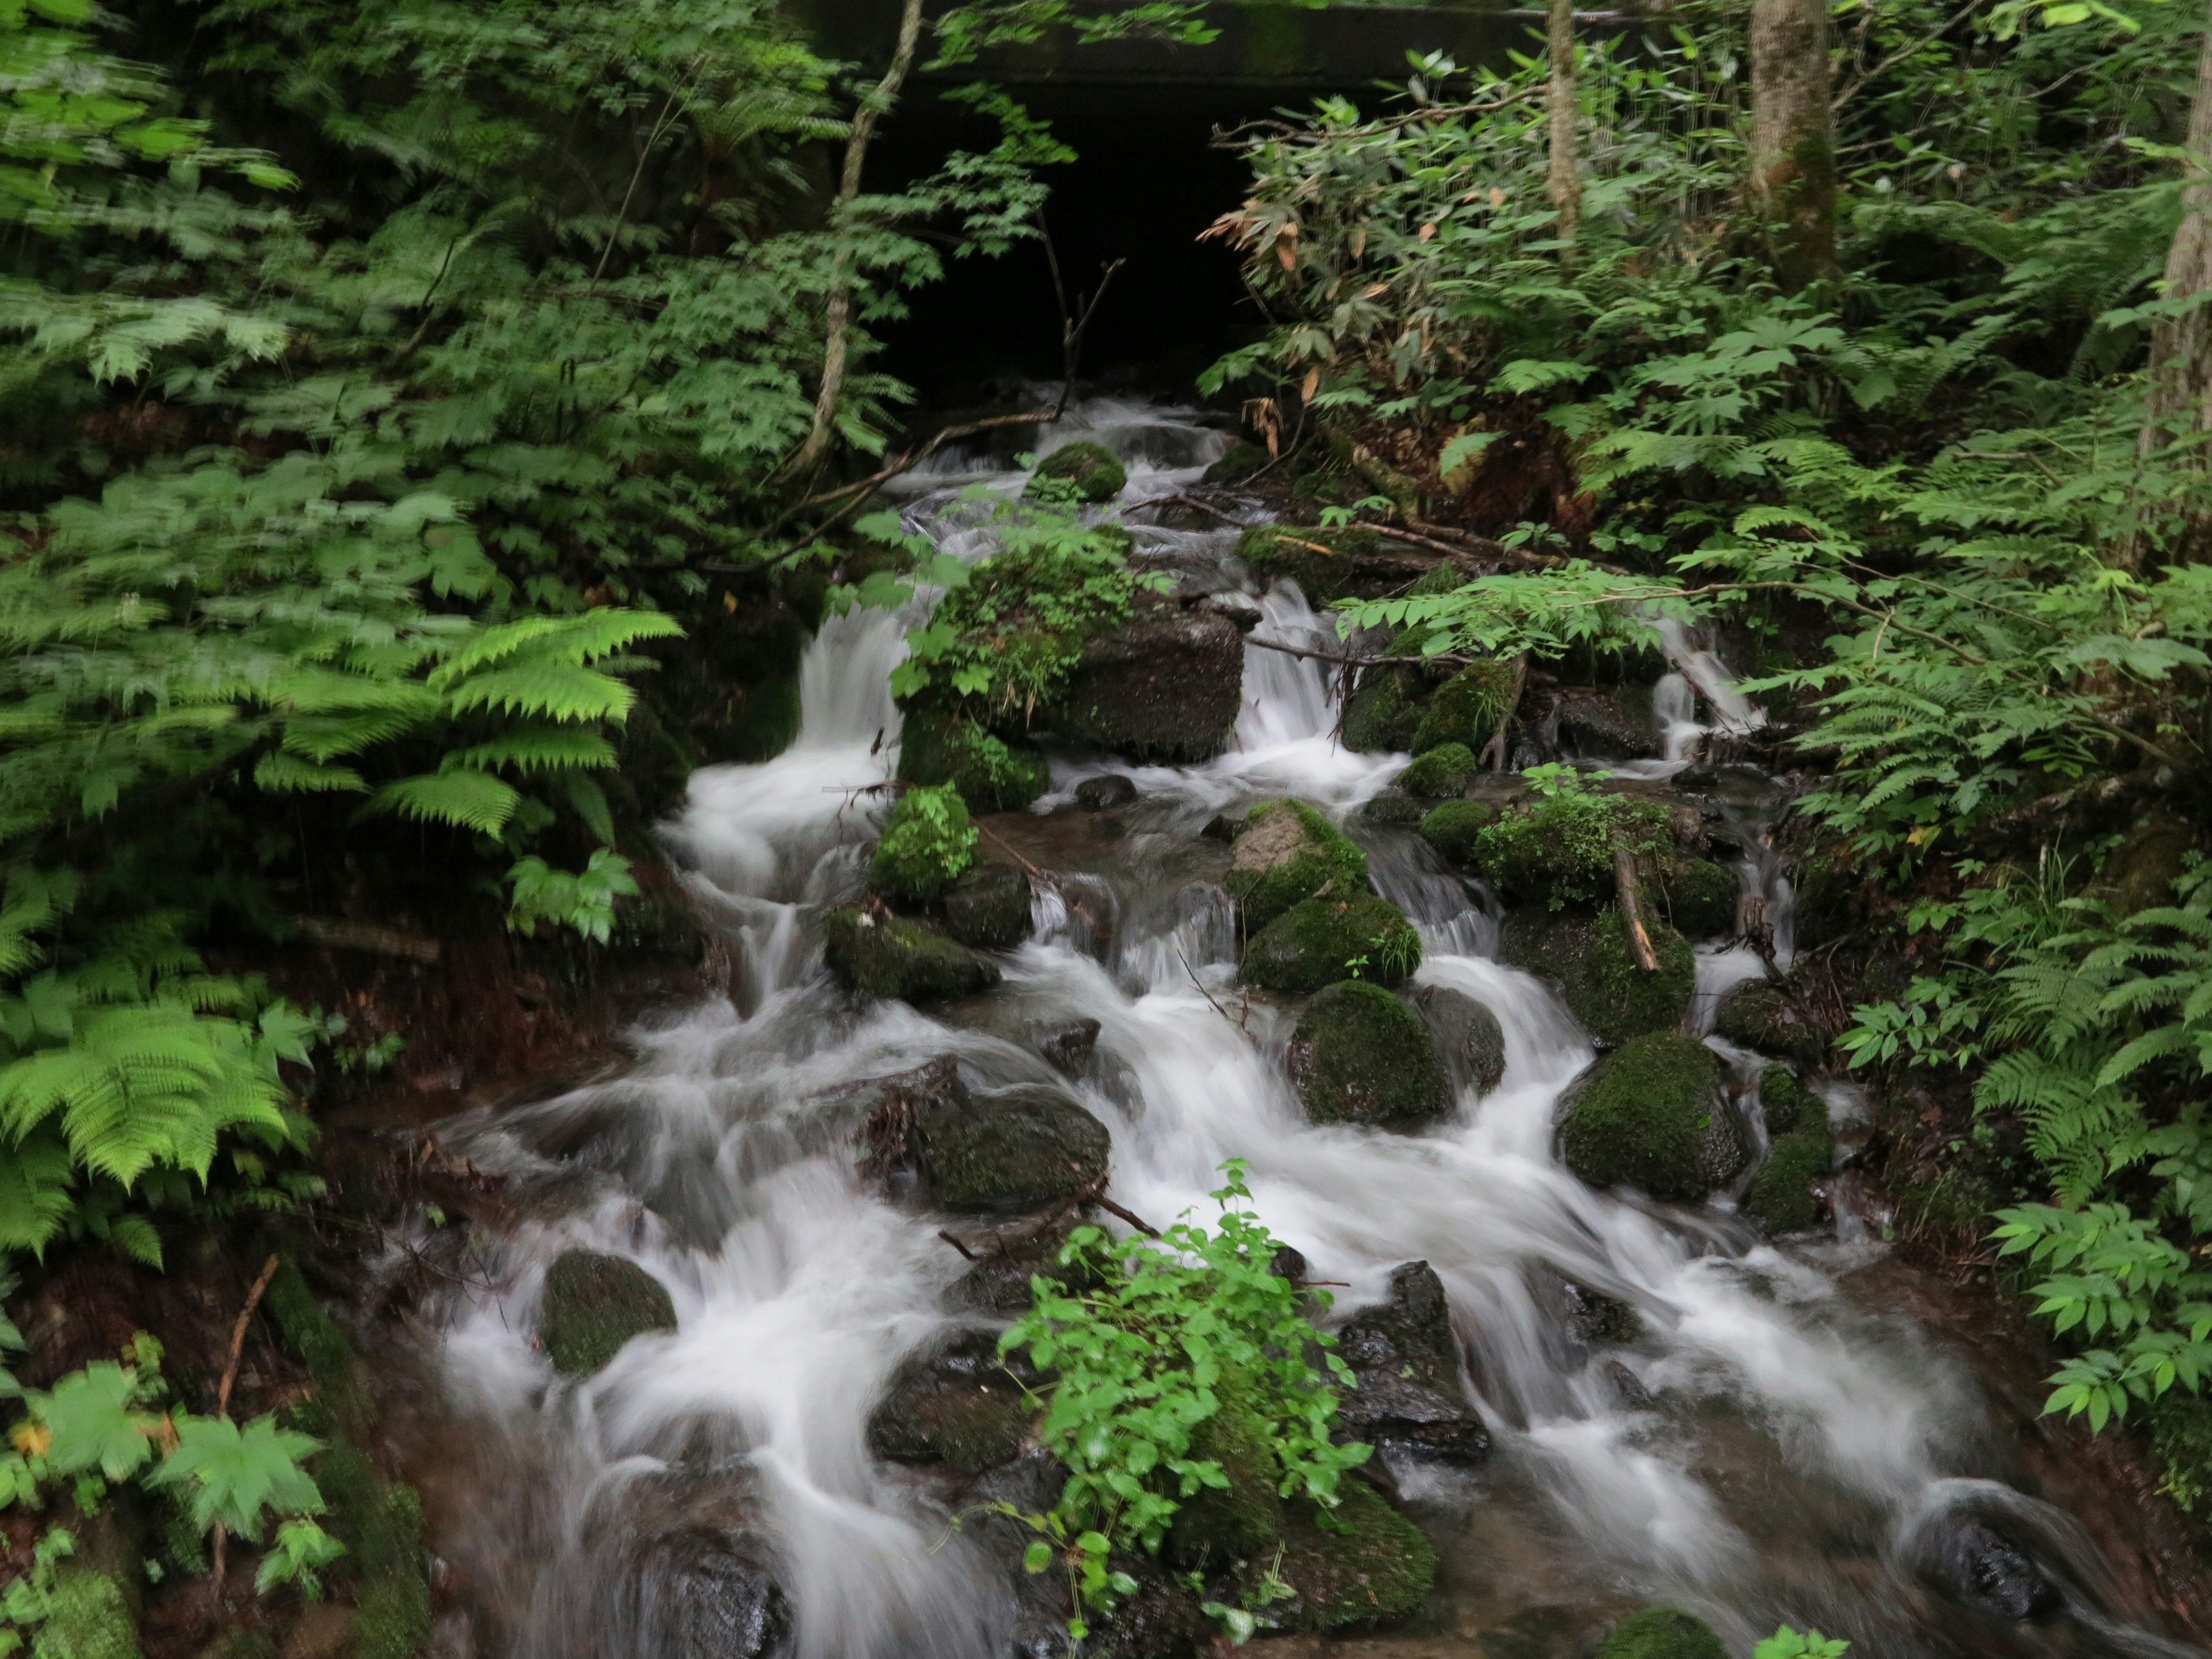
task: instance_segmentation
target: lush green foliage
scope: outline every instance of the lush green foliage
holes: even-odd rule
[[[1089,1617],[1135,1589],[1134,1580],[1111,1564],[1115,1551],[1158,1552],[1180,1508],[1200,1493],[1230,1485],[1219,1462],[1194,1453],[1194,1440],[1233,1389],[1263,1425],[1281,1493],[1334,1508],[1342,1474],[1366,1461],[1370,1447],[1333,1442],[1340,1385],[1351,1376],[1301,1308],[1304,1294],[1273,1268],[1279,1245],[1249,1209],[1242,1164],[1226,1163],[1214,1229],[1180,1220],[1157,1239],[1139,1234],[1115,1242],[1094,1226],[1076,1229],[1061,1251],[1061,1264],[1076,1270],[1066,1281],[1034,1278],[1034,1306],[1001,1339],[1001,1352],[1024,1349],[1036,1370],[1050,1376],[1037,1436],[1070,1471],[1059,1499],[1048,1514],[1026,1518],[1043,1534],[1027,1554],[1030,1571],[1042,1571],[1062,1556],[1080,1609],[1069,1633],[1081,1641]]]
[[[895,898],[920,900],[935,896],[970,866],[978,836],[960,793],[950,784],[903,791],[891,812],[871,866],[871,885]]]
[[[1552,908],[1595,902],[1613,889],[1617,851],[1638,856],[1672,846],[1664,806],[1587,788],[1574,768],[1555,764],[1532,768],[1523,775],[1539,794],[1536,802],[1511,811],[1477,831],[1474,838],[1475,861],[1501,885],[1511,892],[1544,895]],[[1590,776],[1600,781],[1609,775],[1599,771]]]

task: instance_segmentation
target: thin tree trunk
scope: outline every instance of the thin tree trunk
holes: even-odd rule
[[[802,477],[820,463],[830,445],[835,416],[847,374],[853,310],[853,292],[845,275],[849,256],[840,252],[827,301],[823,370],[809,435],[783,470]],[[878,84],[856,110],[850,128],[835,212],[842,212],[859,194],[866,155],[878,121],[897,96],[915,56],[922,19],[921,0],[905,0],[893,59]]]
[[[1547,0],[1547,27],[1549,69],[1549,197],[1558,211],[1558,235],[1571,245],[1578,235],[1582,192],[1577,173],[1575,41],[1573,0]]]
[[[2160,318],[2154,326],[2150,350],[2152,374],[2150,422],[2143,434],[2146,453],[2170,436],[2212,430],[2212,307],[2201,304],[2179,317]],[[2182,301],[2212,291],[2212,22],[2209,22],[2200,58],[2185,162],[2190,179],[2184,194],[2185,214],[2172,242],[2165,274],[2166,298]]]
[[[1827,7],[1824,0],[1753,0],[1750,35],[1753,128],[1750,184],[1753,202],[1772,229],[1777,275],[1790,291],[1837,275],[1835,222],[1838,183]]]

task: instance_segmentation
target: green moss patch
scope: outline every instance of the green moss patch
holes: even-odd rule
[[[1037,487],[1036,480],[1057,480],[1069,488],[1077,501],[1099,504],[1116,498],[1127,484],[1127,472],[1121,461],[1103,445],[1085,441],[1068,443],[1044,456],[1038,463],[1024,495],[1044,495]]]
[[[1432,1119],[1444,1114],[1451,1102],[1444,1067],[1428,1024],[1394,994],[1363,980],[1332,984],[1316,995],[1298,1021],[1290,1048],[1290,1073],[1310,1119],[1317,1123],[1403,1124]]]
[[[1283,1534],[1281,1575],[1298,1594],[1284,1612],[1284,1621],[1294,1629],[1318,1632],[1402,1619],[1418,1609],[1434,1583],[1437,1561],[1435,1551],[1419,1528],[1364,1481],[1352,1477],[1340,1485],[1341,1502],[1330,1518],[1341,1530],[1324,1529],[1310,1504],[1289,1504]]]
[[[1488,744],[1512,712],[1511,704],[1519,673],[1510,663],[1484,659],[1469,665],[1431,694],[1414,732],[1412,748],[1423,753],[1449,744],[1460,743],[1478,754]]]
[[[668,1290],[642,1267],[625,1258],[583,1249],[564,1252],[550,1267],[545,1279],[538,1331],[540,1344],[557,1370],[568,1376],[586,1376],[599,1370],[635,1335],[677,1330],[677,1320]]]
[[[1012,744],[978,724],[936,708],[916,708],[907,712],[902,733],[898,769],[900,781],[923,785],[951,784],[975,813],[1016,810],[1027,805],[1049,789],[1049,766],[1042,752],[1029,744]]]
[[[939,902],[946,932],[959,943],[979,949],[1006,949],[1020,942],[1029,933],[1032,891],[1029,878],[1019,867],[997,863],[977,863],[954,882]]]
[[[1246,826],[1235,843],[1225,886],[1238,905],[1240,920],[1248,934],[1260,932],[1301,901],[1320,895],[1344,897],[1364,893],[1367,886],[1366,854],[1321,812],[1303,800],[1279,800],[1259,803],[1248,812]]]
[[[1431,809],[1429,802],[1395,793],[1385,793],[1370,798],[1361,808],[1361,816],[1370,822],[1386,823],[1405,828],[1418,828]]]
[[[1442,799],[1460,796],[1478,769],[1477,756],[1464,744],[1452,741],[1428,750],[1405,769],[1395,780],[1396,787],[1409,794]]]
[[[1239,538],[1236,556],[1262,577],[1293,579],[1310,599],[1316,601],[1340,597],[1350,587],[1355,559],[1373,555],[1380,550],[1380,540],[1374,530],[1357,526],[1332,528],[1266,525],[1248,527]]]
[[[1767,1157],[1749,1183],[1743,1198],[1743,1210],[1774,1233],[1800,1232],[1818,1225],[1823,1207],[1816,1188],[1826,1182],[1833,1164],[1833,1144],[1825,1121],[1787,1133],[1771,1142]]]
[[[1346,899],[1313,898],[1294,905],[1249,940],[1240,957],[1239,971],[1243,981],[1254,988],[1304,994],[1356,976],[1385,986],[1399,983],[1418,969],[1421,956],[1420,937],[1395,906],[1367,894]]]
[[[1715,1032],[1730,1042],[1756,1052],[1793,1060],[1802,1066],[1817,1068],[1826,1058],[1827,1045],[1825,1036],[1810,1024],[1787,991],[1778,984],[1754,981],[1738,988],[1723,1000],[1716,1015]]]
[[[118,1582],[108,1574],[88,1569],[62,1571],[54,1582],[47,1618],[35,1628],[35,1652],[47,1659],[139,1659],[140,1649],[126,1600]]]
[[[1034,1415],[1023,1382],[998,1355],[995,1331],[962,1331],[901,1363],[867,1427],[868,1445],[874,1455],[896,1462],[940,1464],[965,1474],[977,1474],[1009,1462],[1021,1452]]]
[[[1676,930],[1692,940],[1703,940],[1735,933],[1742,886],[1737,872],[1711,861],[1677,855],[1662,860],[1656,878],[1648,884],[1656,900],[1656,907]]]
[[[1595,902],[1613,890],[1616,844],[1635,854],[1665,850],[1672,846],[1667,810],[1657,803],[1572,791],[1511,808],[1478,837],[1475,863],[1509,902],[1543,902],[1554,907]]]
[[[1764,1121],[1770,1136],[1777,1138],[1803,1127],[1826,1122],[1826,1104],[1803,1085],[1788,1066],[1777,1063],[1766,1066],[1760,1073],[1758,1087]]]
[[[998,982],[998,969],[965,946],[914,921],[859,906],[844,906],[826,913],[823,921],[826,958],[830,968],[856,988],[872,995],[919,1004],[973,994]]]
[[[1658,966],[1655,972],[1642,969],[1619,910],[1610,908],[1601,912],[1522,912],[1509,917],[1503,945],[1507,962],[1556,981],[1570,1011],[1601,1042],[1619,1042],[1648,1032],[1669,1030],[1682,1023],[1695,991],[1695,951],[1686,940],[1661,922],[1648,920],[1646,930]]]
[[[978,1097],[963,1090],[943,1091],[922,1103],[916,1119],[915,1161],[933,1200],[945,1208],[969,1213],[1012,1213],[1060,1202],[1105,1178],[1110,1153],[1110,1138],[1105,1126],[1073,1098],[1051,1085],[1030,1085]]]
[[[1240,440],[1231,441],[1220,457],[1206,470],[1200,480],[1205,483],[1239,483],[1269,464],[1272,458],[1264,448]]]
[[[1346,708],[1340,736],[1345,749],[1357,753],[1387,753],[1410,750],[1422,717],[1421,706],[1408,695],[1409,673],[1396,668],[1368,668],[1362,672],[1358,687]]]
[[[1643,1610],[1620,1621],[1608,1633],[1598,1651],[1598,1659],[1726,1659],[1726,1651],[1718,1637],[1699,1620],[1671,1607],[1657,1606]]]
[[[1703,1152],[1713,1115],[1720,1107],[1721,1061],[1702,1042],[1663,1031],[1636,1038],[1599,1060],[1576,1091],[1559,1137],[1562,1158],[1575,1176],[1595,1187],[1632,1186],[1664,1201],[1700,1199],[1709,1188],[1704,1178]]]
[[[1485,802],[1461,799],[1444,801],[1421,818],[1418,833],[1444,858],[1454,864],[1468,865],[1475,859],[1480,833],[1498,821],[1498,809]]]

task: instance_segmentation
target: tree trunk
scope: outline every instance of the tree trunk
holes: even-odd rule
[[[853,308],[851,288],[846,276],[849,256],[838,254],[825,310],[825,339],[823,369],[811,427],[805,441],[781,471],[802,478],[820,463],[831,442],[834,419],[847,375]],[[859,193],[866,155],[877,123],[898,94],[915,55],[922,19],[921,0],[904,0],[900,30],[891,63],[879,82],[855,112],[849,131],[835,214],[847,208]]]
[[[1549,197],[1558,211],[1558,234],[1560,240],[1571,245],[1578,234],[1581,195],[1577,164],[1577,101],[1573,0],[1547,0],[1549,69]]]
[[[1750,39],[1753,125],[1750,179],[1753,201],[1771,228],[1777,275],[1790,291],[1836,276],[1835,228],[1837,177],[1827,8],[1823,0],[1753,0]]]
[[[2160,319],[2154,326],[2149,355],[2152,374],[2149,422],[2143,435],[2146,453],[2171,438],[2193,432],[2212,431],[2212,304],[2202,304],[2179,316]],[[2209,21],[2200,58],[2185,162],[2189,179],[2184,196],[2184,216],[2172,240],[2165,274],[2166,298],[2182,301],[2212,291],[2212,21]]]

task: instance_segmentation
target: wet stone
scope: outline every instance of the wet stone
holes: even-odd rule
[[[1450,1108],[1450,1097],[1444,1066],[1423,1019],[1395,994],[1362,980],[1330,984],[1313,998],[1297,1023],[1289,1049],[1290,1078],[1311,1121],[1407,1126],[1440,1116]]]
[[[874,1456],[894,1462],[939,1465],[971,1474],[1010,1462],[1021,1453],[1033,1414],[1026,1389],[1038,1379],[1017,1353],[1000,1358],[995,1330],[962,1330],[933,1343],[900,1364],[867,1427],[868,1445]]]
[[[1423,985],[1411,991],[1408,1000],[1427,1022],[1443,1060],[1449,1082],[1455,1090],[1470,1089],[1485,1095],[1498,1087],[1505,1068],[1504,1036],[1498,1018],[1487,1006],[1464,992],[1440,985]]]
[[[1079,1073],[1091,1058],[1103,1027],[1099,1020],[1085,1017],[1040,1036],[1036,1046],[1040,1055],[1063,1075],[1073,1077]]]
[[[1133,781],[1127,776],[1116,774],[1087,779],[1077,786],[1074,794],[1075,804],[1087,810],[1107,810],[1127,805],[1137,799],[1139,792]]]
[[[1030,932],[1032,890],[1029,877],[1020,868],[1000,863],[978,863],[957,879],[940,902],[945,932],[962,945],[980,949],[1005,949],[1019,943]]]
[[[1394,1269],[1386,1301],[1357,1311],[1340,1332],[1338,1354],[1354,1372],[1358,1385],[1343,1398],[1340,1417],[1348,1436],[1399,1452],[1455,1462],[1476,1462],[1490,1450],[1489,1432],[1467,1400],[1460,1376],[1459,1351],[1442,1281],[1425,1261],[1414,1261]]]
[[[912,1144],[915,1164],[932,1200],[944,1208],[968,1213],[1016,1213],[1064,1202],[1106,1177],[1110,1145],[1106,1127],[1058,1086],[1036,1085],[1018,1086],[986,1096],[971,1096],[964,1088],[934,1095],[916,1107]]]
[[[2033,1558],[1983,1523],[1970,1520],[1949,1527],[1938,1549],[1937,1574],[1948,1593],[1991,1616],[2014,1622],[2044,1617],[2057,1611],[2066,1601],[2063,1590]]]
[[[668,1290],[643,1268],[625,1258],[587,1249],[571,1249],[559,1256],[549,1268],[544,1283],[538,1333],[539,1343],[556,1370],[567,1376],[587,1376],[604,1367],[634,1336],[676,1330],[677,1321]]]

